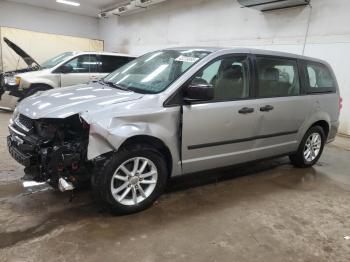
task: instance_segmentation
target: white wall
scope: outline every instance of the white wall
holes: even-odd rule
[[[99,35],[99,23],[98,18],[96,18],[85,16],[77,15],[65,12],[56,11],[48,9],[10,2],[0,0],[0,26],[12,27],[14,28],[31,30],[39,32],[58,34],[71,36],[91,38],[94,39],[98,39]]]
[[[243,8],[234,0],[170,0],[145,11],[137,14],[100,20],[100,38],[105,40],[105,49],[111,51],[120,51],[138,54],[164,47],[184,45],[219,46],[245,46],[290,52],[301,54],[310,17],[310,22],[305,50],[305,55],[321,58],[330,62],[335,70],[344,102],[342,111],[340,132],[350,134],[350,73],[346,72],[350,69],[350,0],[312,0],[312,10],[308,7],[300,7],[262,13],[253,9]]]

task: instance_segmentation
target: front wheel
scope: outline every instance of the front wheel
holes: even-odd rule
[[[314,165],[318,160],[322,154],[325,142],[325,134],[323,130],[320,126],[313,126],[307,131],[302,140],[296,153],[292,155],[290,155],[290,159],[292,164],[297,167],[309,167]]]
[[[95,195],[99,195],[102,201],[108,205],[114,213],[121,214],[128,214],[138,212],[151,206],[164,190],[167,179],[167,171],[166,164],[163,157],[157,150],[147,146],[141,145],[127,148],[116,153],[108,160],[104,164],[98,173],[94,174],[93,181],[93,188]]]

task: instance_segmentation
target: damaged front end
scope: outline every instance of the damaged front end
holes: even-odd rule
[[[9,151],[12,156],[16,161],[25,166],[25,173],[24,180],[32,180],[38,182],[47,182],[55,188],[59,188],[62,191],[69,190],[90,179],[89,171],[92,171],[92,162],[87,160],[87,150],[89,139],[89,125],[77,114],[71,116],[64,119],[45,118],[34,120],[15,112],[13,119],[10,122],[9,128],[10,134],[7,139]]]
[[[1,99],[3,94],[7,91],[8,91],[10,96],[21,98],[24,96],[24,92],[19,90],[18,87],[19,87],[15,80],[15,75],[23,73],[36,71],[40,70],[40,67],[27,67],[29,68],[20,69],[12,71],[8,71],[0,73],[0,101]]]

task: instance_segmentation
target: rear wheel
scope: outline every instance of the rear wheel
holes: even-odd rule
[[[292,155],[290,155],[290,159],[292,164],[297,167],[309,167],[315,164],[318,160],[322,154],[325,142],[325,134],[321,126],[313,126],[307,131],[302,140],[296,153]]]
[[[166,164],[163,157],[157,150],[145,145],[139,145],[130,147],[118,152],[105,162],[102,168],[94,175],[92,184],[95,196],[98,196],[114,213],[123,214],[135,213],[150,207],[163,191],[165,187],[167,179],[167,171]]]

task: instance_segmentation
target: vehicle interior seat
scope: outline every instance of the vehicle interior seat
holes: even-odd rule
[[[224,72],[219,76],[215,82],[214,91],[216,100],[238,99],[244,97],[244,86],[243,77],[242,66],[238,65],[232,65],[224,70]]]
[[[279,70],[271,67],[272,68],[265,68],[262,75],[259,79],[259,87],[260,85],[259,92],[259,96],[262,97],[275,97],[288,95],[291,85],[288,83],[290,82],[280,81],[279,76]]]

